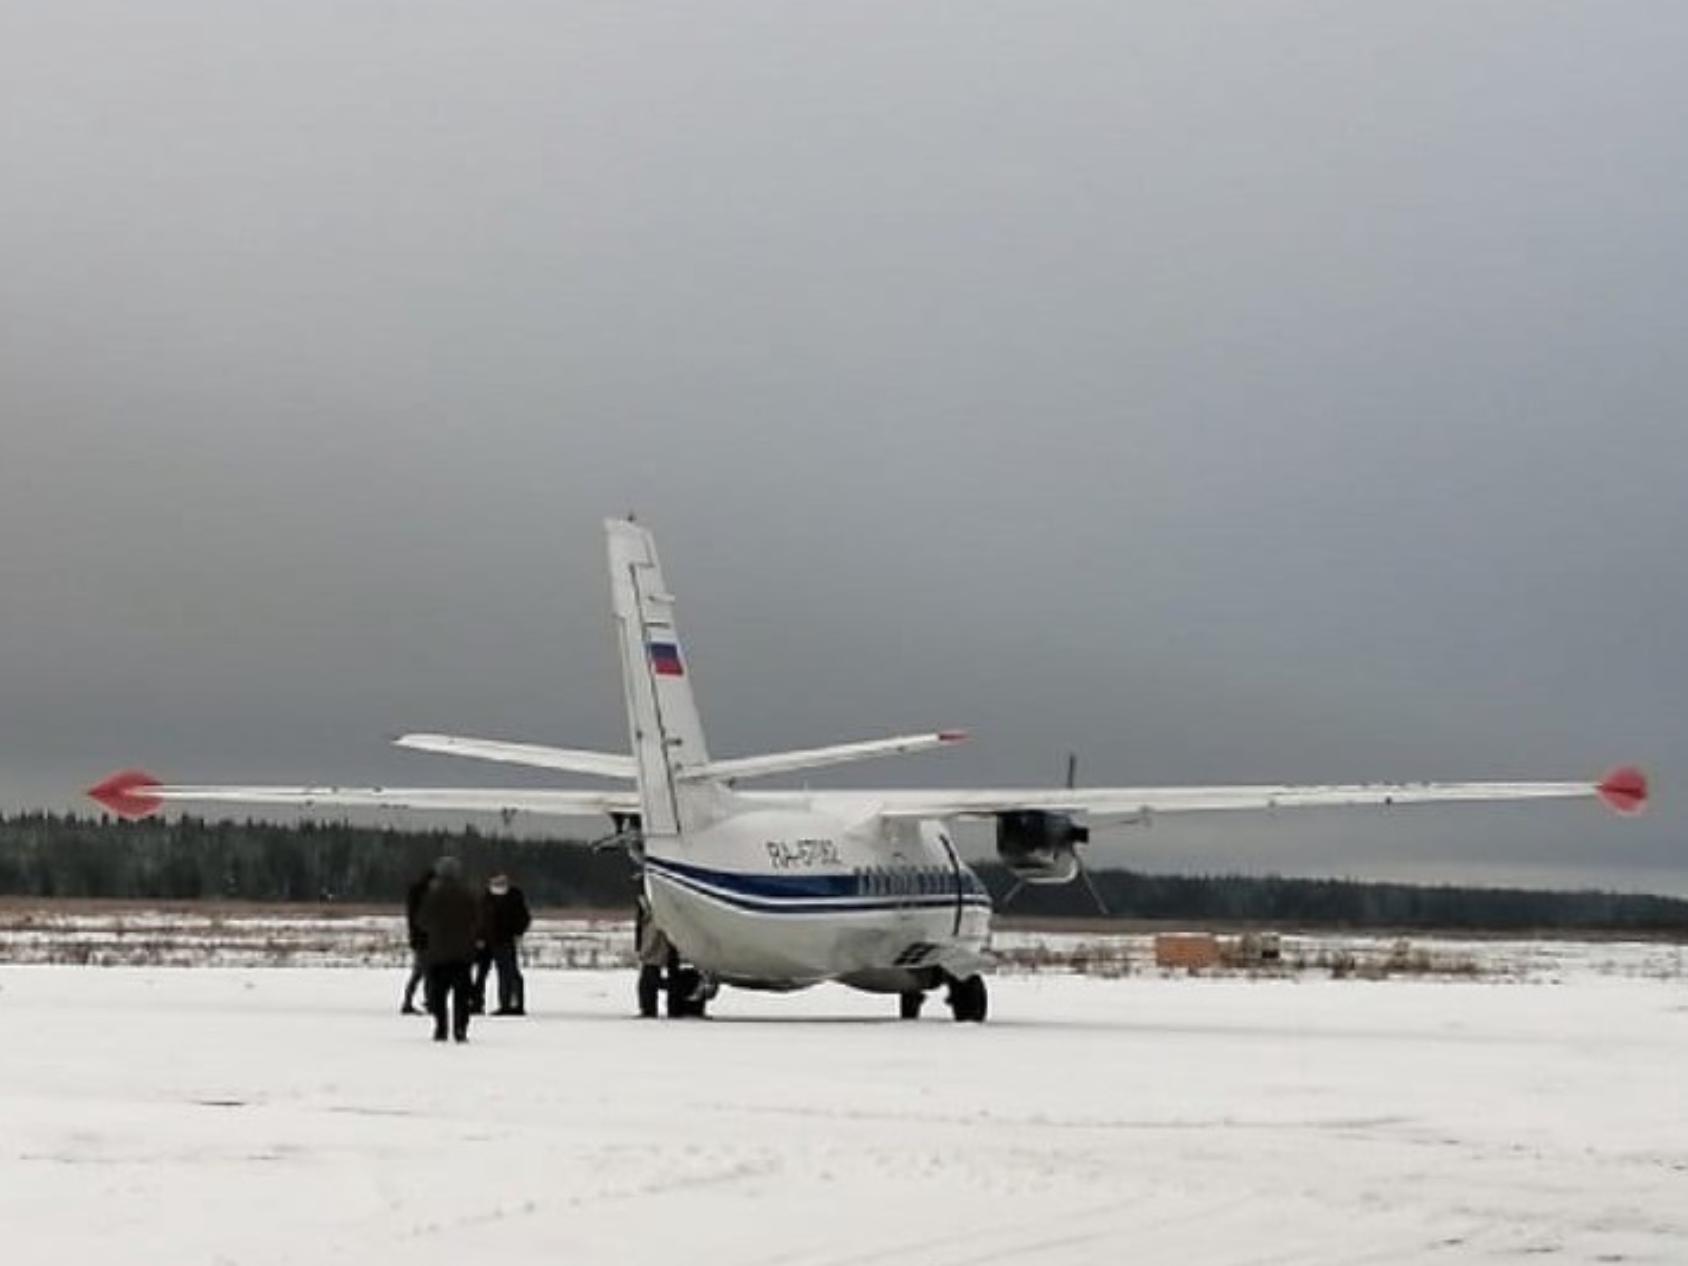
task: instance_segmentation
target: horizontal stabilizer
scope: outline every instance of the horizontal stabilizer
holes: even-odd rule
[[[921,752],[962,742],[968,737],[965,731],[947,730],[939,732],[896,737],[809,749],[794,750],[758,756],[711,761],[679,770],[679,776],[683,781],[727,780],[762,776],[828,766],[872,758]]]
[[[414,750],[533,767],[630,780],[636,778],[636,763],[630,755],[561,748],[534,744],[429,733],[404,734],[393,741],[395,745]]]

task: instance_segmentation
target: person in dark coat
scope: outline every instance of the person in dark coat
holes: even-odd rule
[[[418,906],[418,923],[424,938],[422,953],[427,969],[427,1000],[435,1021],[433,1040],[445,1041],[447,1030],[447,1011],[449,1002],[452,1036],[459,1042],[467,1041],[472,991],[471,973],[480,934],[480,904],[463,877],[460,860],[446,855],[435,864],[435,875]]]
[[[519,962],[518,940],[530,927],[531,915],[521,889],[510,882],[506,875],[492,876],[482,897],[482,925],[483,947],[477,963],[475,992],[484,1007],[486,977],[491,967],[496,966],[498,975],[498,1004],[496,1015],[525,1015],[525,984]]]
[[[412,954],[412,968],[404,990],[401,1012],[405,1014],[418,1014],[414,1002],[415,990],[426,981],[426,965],[422,951],[425,941],[418,920],[418,913],[422,899],[434,877],[435,871],[431,865],[408,888],[406,894],[406,913],[408,941]]]

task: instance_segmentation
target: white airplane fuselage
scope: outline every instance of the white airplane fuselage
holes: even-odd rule
[[[876,992],[905,992],[939,972],[961,976],[979,970],[990,931],[991,902],[981,882],[960,858],[942,823],[873,816],[854,823],[823,813],[779,809],[731,813],[704,829],[644,839],[644,886],[655,922],[694,966],[724,982],[748,988],[794,989],[833,979]]]
[[[710,981],[785,991],[835,979],[864,989],[901,993],[928,990],[953,978],[977,977],[984,965],[990,918],[990,896],[959,856],[942,822],[857,805],[852,812],[833,811],[825,793],[797,794],[778,807],[734,791],[731,772],[743,763],[711,761],[674,619],[674,606],[648,533],[632,523],[608,523],[609,574],[637,787],[644,888],[652,924],[688,964]]]

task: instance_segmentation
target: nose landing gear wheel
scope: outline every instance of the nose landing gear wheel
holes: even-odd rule
[[[986,1019],[988,1008],[988,996],[984,978],[978,974],[950,982],[948,1001],[955,1021],[981,1023]]]
[[[900,1018],[904,1020],[915,1020],[919,1018],[925,999],[925,992],[918,990],[912,990],[901,993],[899,998]]]

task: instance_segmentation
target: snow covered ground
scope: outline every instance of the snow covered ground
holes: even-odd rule
[[[0,906],[0,964],[219,967],[403,967],[410,959],[401,914],[346,913],[282,907],[93,908],[49,904]],[[1688,966],[1683,945],[1657,941],[1481,939],[1425,936],[1307,933],[1282,936],[1283,960],[1255,972],[1326,976],[1340,959],[1360,975],[1406,965],[1397,975],[1444,975],[1547,982],[1587,974],[1680,979]],[[1073,971],[1104,976],[1157,974],[1151,933],[999,930],[992,939],[1003,973]],[[631,923],[625,919],[540,916],[523,942],[524,961],[543,968],[626,969],[634,964]]]
[[[402,914],[288,913],[285,907],[255,908],[62,910],[49,905],[0,908],[0,963],[114,966],[176,966],[403,967],[411,958]],[[524,940],[524,960],[541,967],[620,968],[633,964],[633,934],[630,920],[540,917]]]
[[[467,1047],[431,1044],[423,1021],[394,1014],[402,972],[367,969],[0,966],[0,1238],[6,1263],[610,1263],[960,1266],[964,1263],[1233,1263],[1688,1262],[1688,986],[1666,973],[1606,970],[1588,957],[1531,982],[1267,980],[1016,974],[994,980],[990,1024],[955,1026],[938,1007],[917,1024],[887,1019],[890,1002],[829,987],[785,998],[726,992],[703,1023],[631,1019],[631,978],[620,971],[532,971],[529,1019],[479,1019]]]

